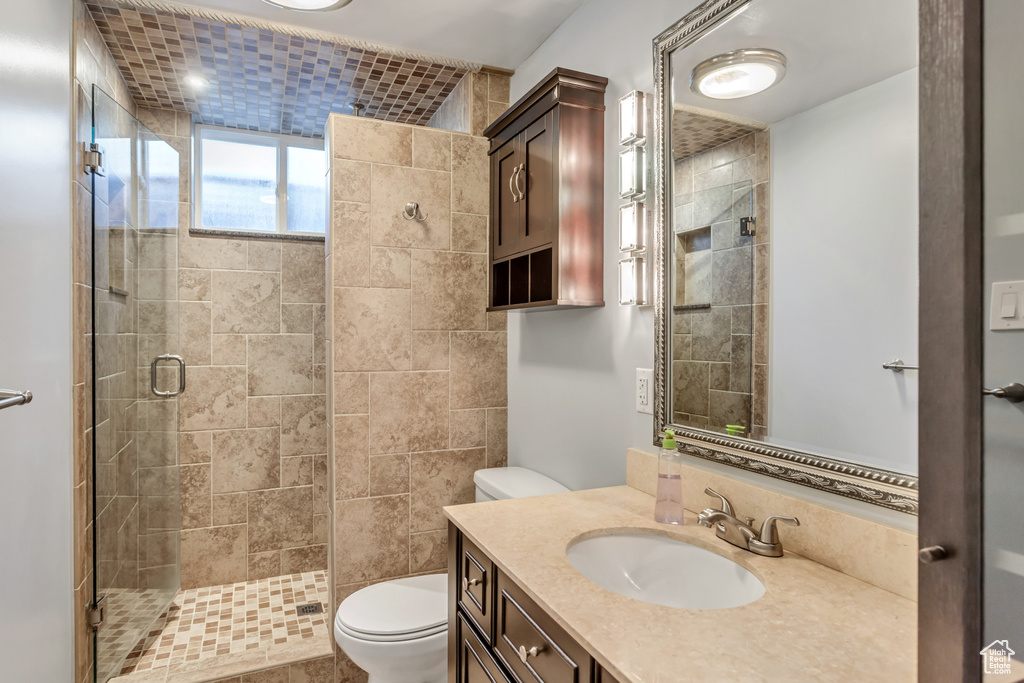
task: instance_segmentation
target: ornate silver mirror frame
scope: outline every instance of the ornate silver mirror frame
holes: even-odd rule
[[[754,0],[708,0],[659,35],[654,41],[655,104],[653,110],[653,142],[651,191],[654,202],[652,214],[655,324],[655,368],[654,445],[660,446],[665,428],[672,428],[679,437],[679,450],[689,455],[913,515],[918,515],[918,478],[904,473],[860,465],[807,452],[786,449],[747,439],[671,424],[667,403],[668,384],[667,359],[671,357],[669,326],[669,278],[665,276],[669,244],[665,236],[670,186],[666,181],[669,149],[667,125],[670,121],[671,93],[670,59],[673,52],[686,47]]]

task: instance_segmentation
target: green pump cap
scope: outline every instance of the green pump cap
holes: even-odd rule
[[[676,449],[676,442],[674,438],[675,434],[673,430],[665,430],[665,437],[662,443],[662,447],[666,449]]]

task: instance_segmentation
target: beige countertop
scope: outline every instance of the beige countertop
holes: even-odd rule
[[[652,683],[762,681],[910,682],[916,680],[916,603],[789,552],[783,558],[764,558],[734,547],[697,524],[695,516],[688,513],[686,526],[663,525],[653,521],[654,497],[629,487],[622,486],[537,497],[446,507],[444,513],[508,575],[597,658],[598,662],[622,681]],[[648,604],[607,591],[582,576],[569,563],[564,552],[573,539],[596,530],[638,530],[655,531],[711,550],[749,569],[765,584],[765,596],[746,606],[721,610],[688,610]],[[785,541],[785,526],[779,532]]]

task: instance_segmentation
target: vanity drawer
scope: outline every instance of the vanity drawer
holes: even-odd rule
[[[463,534],[460,534],[460,545],[457,570],[458,604],[480,632],[485,643],[490,644],[492,640],[493,606],[493,589],[494,573],[493,566],[489,558]]]
[[[459,650],[457,683],[512,683],[492,656],[489,649],[481,642],[472,626],[467,622],[465,617],[460,613],[458,617],[458,646]]]
[[[589,654],[507,577],[499,573],[497,579],[496,614],[496,629],[493,647],[496,655],[519,683],[589,683],[591,679],[592,660]]]

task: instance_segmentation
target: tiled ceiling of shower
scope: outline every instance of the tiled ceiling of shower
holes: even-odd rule
[[[87,0],[87,6],[139,106],[188,110],[198,123],[320,138],[329,113],[353,111],[345,106],[355,102],[364,104],[363,117],[424,125],[467,72],[460,68],[390,55],[275,31],[187,15],[118,5],[115,0]],[[198,91],[184,83],[189,74],[202,75],[211,85]]]
[[[683,159],[726,143],[732,140],[763,129],[767,126],[751,122],[745,122],[717,116],[712,112],[703,112],[684,107],[676,106],[673,110],[671,135],[674,160]]]

